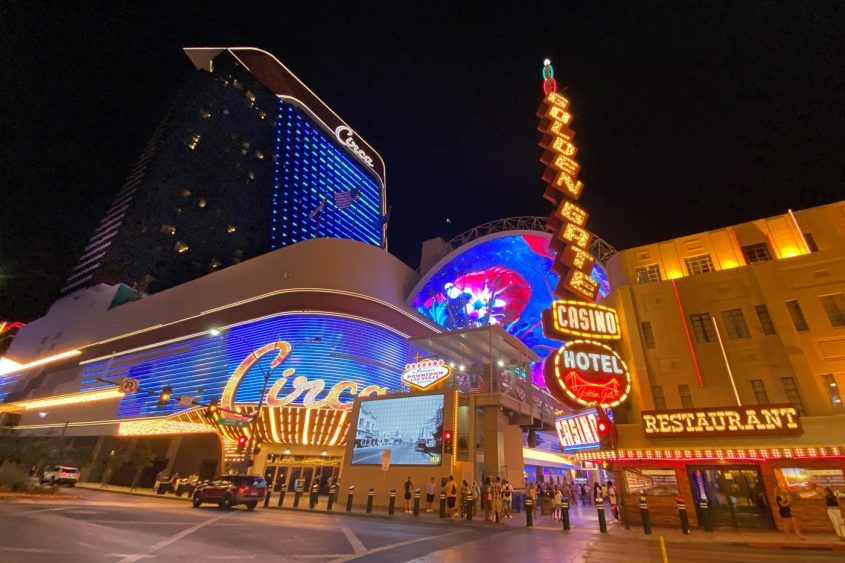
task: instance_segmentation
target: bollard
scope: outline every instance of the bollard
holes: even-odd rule
[[[466,517],[467,521],[472,521],[473,517],[474,499],[472,493],[469,493],[466,499]]]
[[[390,488],[389,498],[388,515],[394,515],[395,510],[396,490],[395,488]]]
[[[366,513],[368,514],[372,513],[374,496],[374,487],[373,489],[372,487],[368,489],[368,495],[366,509]]]
[[[268,487],[266,490],[263,506],[266,509],[269,505],[271,493],[271,489]]]
[[[303,491],[301,485],[298,485],[295,490],[295,492],[294,505],[293,503],[294,508],[298,508],[301,496]]]
[[[327,511],[332,511],[334,499],[336,493],[337,487],[336,485],[330,485],[329,492],[327,500]]]
[[[607,526],[605,512],[605,507],[603,502],[597,502],[596,507],[598,515],[599,524],[600,532],[603,533],[607,533]]]
[[[419,516],[420,500],[421,495],[421,491],[418,487],[414,492],[413,499],[413,514],[416,518]]]
[[[355,486],[353,485],[349,487],[348,491],[348,496],[347,500],[346,509],[347,512],[351,512],[352,510],[353,499],[355,491]]]
[[[280,494],[277,506],[282,508],[287,489],[287,483],[283,483],[280,489]]]
[[[564,497],[561,504],[561,513],[562,525],[563,531],[570,531],[569,503],[569,497]]]
[[[318,484],[314,484],[311,489],[309,501],[309,508],[313,510],[318,502],[319,486]]]
[[[529,496],[525,501],[526,523],[526,527],[533,527],[533,500]]]
[[[645,496],[641,496],[639,500],[643,529],[644,533],[647,535],[651,535],[652,531],[650,520],[650,516],[649,511],[647,500]]]
[[[699,506],[704,527],[706,532],[713,532],[714,530],[710,511],[709,502],[703,499],[699,501]]]
[[[445,492],[441,492],[440,497],[440,518],[445,518],[446,516],[446,496]]]
[[[691,533],[685,504],[684,499],[680,497],[676,499],[677,507],[681,525],[681,529],[685,535],[689,535]]]

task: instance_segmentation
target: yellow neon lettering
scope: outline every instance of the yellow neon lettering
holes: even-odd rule
[[[580,180],[575,181],[574,176],[562,171],[557,176],[554,183],[555,187],[560,188],[564,191],[575,200],[579,198],[584,186]]]

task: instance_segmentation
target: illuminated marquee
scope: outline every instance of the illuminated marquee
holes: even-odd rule
[[[560,441],[560,443],[564,451],[570,451],[593,448],[599,447],[599,437],[597,431],[597,417],[594,409],[589,409],[588,411],[560,417],[555,420],[555,425]]]
[[[685,409],[658,411],[643,411],[642,422],[646,436],[657,438],[669,437],[753,436],[771,434],[802,434],[803,431],[796,408],[792,405],[780,404],[778,405],[759,405],[744,407],[721,407],[698,409]]]
[[[547,386],[554,397],[563,402],[577,408],[597,405],[606,408],[615,407],[625,400],[630,392],[631,381],[626,364],[616,352],[604,344],[582,340],[574,340],[561,347],[546,360],[544,368]]]
[[[575,337],[603,340],[615,340],[621,338],[620,327],[617,314],[612,308],[593,303],[567,300],[559,300],[552,303],[552,308],[543,312],[543,326],[545,334],[563,339]]]
[[[419,362],[411,363],[406,364],[405,369],[402,374],[402,380],[413,387],[424,390],[447,378],[451,375],[451,369],[442,359],[438,360],[425,359]]]

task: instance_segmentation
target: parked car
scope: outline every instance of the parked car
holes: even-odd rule
[[[48,483],[55,485],[58,484],[66,484],[72,487],[76,484],[80,477],[80,471],[78,468],[66,466],[52,466],[43,472],[40,478],[41,484]]]
[[[256,475],[224,475],[218,477],[207,484],[198,486],[193,495],[193,506],[198,507],[204,503],[216,503],[221,508],[227,509],[240,504],[246,505],[248,510],[253,510],[266,494],[267,485],[263,477]]]

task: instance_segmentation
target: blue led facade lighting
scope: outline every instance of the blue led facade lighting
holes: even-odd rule
[[[167,415],[187,409],[173,399],[164,407],[157,406],[157,398],[163,386],[172,386],[172,396],[192,395],[195,401],[205,404],[214,399],[219,399],[228,380],[237,367],[257,349],[278,340],[286,341],[293,347],[290,355],[276,368],[270,372],[270,385],[289,369],[297,370],[283,389],[285,395],[292,389],[291,382],[295,377],[304,376],[310,381],[321,379],[326,383],[320,399],[339,381],[348,380],[357,382],[359,391],[369,385],[377,385],[396,392],[402,388],[401,373],[412,352],[404,336],[384,327],[361,320],[324,313],[291,313],[276,316],[223,330],[216,336],[208,334],[113,358],[107,358],[83,365],[82,391],[109,387],[95,377],[116,381],[125,376],[139,379],[139,392],[122,398],[117,411],[118,418]],[[264,372],[276,354],[266,354],[245,374],[235,397],[235,402],[257,404],[264,382]],[[301,395],[293,404],[303,404]]]
[[[383,223],[383,189],[370,170],[353,156],[337,145],[337,141],[316,124],[308,115],[291,103],[280,98],[276,121],[271,246],[275,249],[309,239],[322,237],[351,239],[381,247],[385,245]],[[344,194],[352,198],[351,204],[344,209],[336,203],[336,194]]]

